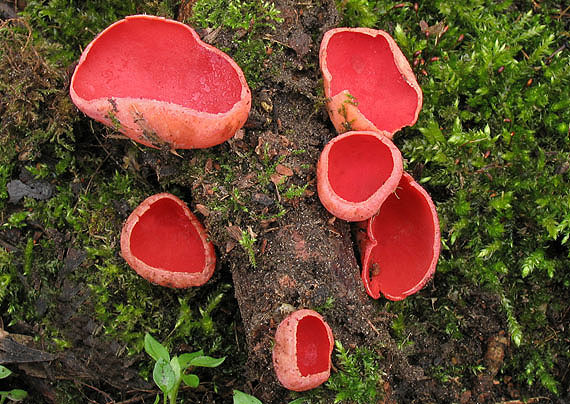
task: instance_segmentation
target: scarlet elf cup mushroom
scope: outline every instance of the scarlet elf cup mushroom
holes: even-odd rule
[[[275,344],[273,348],[273,364],[275,372],[280,382],[285,388],[295,391],[305,391],[316,387],[325,382],[330,377],[331,358],[334,342],[332,331],[321,315],[313,310],[302,309],[292,313],[279,324],[275,336]]]
[[[337,28],[326,32],[321,43],[319,58],[324,82],[324,91],[328,101],[327,106],[330,118],[339,134],[349,130],[368,130],[385,133],[390,139],[395,132],[406,126],[411,126],[416,122],[422,105],[423,96],[409,63],[391,36],[384,31],[365,28]]]
[[[99,34],[85,49],[71,79],[70,94],[73,101],[78,108],[93,119],[115,128],[136,141],[149,146],[160,148],[166,146],[172,149],[205,148],[219,144],[230,138],[246,121],[251,105],[251,93],[241,69],[227,54],[201,41],[193,29],[183,23],[159,17],[146,15],[135,15],[116,22]]]
[[[359,215],[354,214],[356,205],[366,206],[366,215],[362,209],[359,217],[368,220],[360,224],[364,231],[358,232],[362,263],[362,278],[367,294],[376,299],[382,294],[390,300],[400,300],[420,290],[434,273],[440,250],[440,235],[438,218],[435,206],[427,192],[401,169],[401,161],[385,150],[397,149],[390,141],[395,132],[416,122],[423,100],[422,93],[408,62],[391,36],[384,31],[365,28],[336,28],[325,33],[320,48],[320,62],[329,116],[338,133],[347,132],[333,139],[322,152],[317,171],[318,192],[322,203],[334,215],[345,220],[355,220]],[[364,133],[375,133],[379,139],[385,138],[386,149],[356,144]],[[354,137],[352,147],[340,147],[347,137]],[[381,195],[370,202],[365,198],[374,191]],[[389,170],[399,164],[399,170]]]
[[[141,276],[151,282],[164,286],[176,288],[183,288],[202,285],[210,279],[214,271],[216,260],[213,244],[209,242],[203,226],[182,200],[169,193],[160,193],[147,198],[133,211],[124,224],[121,235],[121,254],[128,264]]]
[[[322,151],[317,167],[317,179],[318,195],[324,207],[336,217],[349,221],[359,221],[368,219],[377,212],[384,201],[395,189],[403,172],[401,153],[389,138],[377,132],[369,131],[351,131],[338,136],[331,140]]]
[[[367,293],[374,298],[379,298],[381,293],[390,300],[400,300],[420,290],[434,274],[440,251],[440,233],[438,217],[435,206],[429,194],[408,174],[404,173],[396,191],[386,199],[378,213],[367,221],[360,223],[362,229],[359,233],[359,244],[362,260],[362,279]]]

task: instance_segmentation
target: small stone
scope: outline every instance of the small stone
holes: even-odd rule
[[[261,193],[256,193],[252,195],[252,201],[256,203],[260,204],[264,206],[270,206],[274,203],[274,199],[271,197],[265,194]]]
[[[30,197],[37,200],[45,200],[50,198],[53,193],[53,186],[47,182],[39,181],[34,181],[26,184],[19,180],[12,180],[7,185],[7,190],[10,198],[8,202],[16,204],[24,197]]]

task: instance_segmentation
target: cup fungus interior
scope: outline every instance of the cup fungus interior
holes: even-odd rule
[[[296,342],[297,364],[299,370],[302,376],[306,376],[323,372],[329,369],[330,347],[330,342],[326,328],[321,319],[314,316],[305,316],[298,322],[296,333]]]
[[[370,258],[371,274],[370,285],[372,290],[376,291],[381,290],[383,294],[393,297],[405,297],[405,293],[418,285],[425,277],[430,268],[434,254],[434,236],[435,232],[433,218],[433,213],[423,195],[406,182],[401,181],[395,193],[386,199],[379,212],[373,219],[372,230],[378,244],[372,249]]]
[[[379,129],[392,133],[414,121],[418,102],[418,94],[406,81],[398,69],[394,60],[394,56],[387,40],[381,35],[374,36],[357,32],[339,32],[331,37],[327,47],[327,67],[332,77],[330,85],[331,97],[346,90],[354,97],[362,114]]]
[[[328,177],[332,188],[336,194],[345,200],[352,202],[361,202],[366,200],[378,190],[390,176],[394,167],[393,157],[389,148],[375,136],[360,134],[346,137],[336,142],[329,151],[328,162]]]
[[[205,260],[204,246],[199,234],[181,206],[173,200],[168,198],[162,198],[153,203],[139,218],[138,222],[134,225],[130,237],[130,248],[133,255],[149,266],[173,272],[188,272],[195,273],[204,270]]]
[[[132,17],[115,24],[101,34],[94,42],[86,57],[78,67],[73,85],[78,96],[89,101],[102,98],[132,98],[149,99],[176,104],[196,110],[215,114],[229,111],[240,99],[242,88],[238,75],[230,63],[221,56],[199,43],[188,28],[179,23],[156,18],[151,19],[143,16]]]

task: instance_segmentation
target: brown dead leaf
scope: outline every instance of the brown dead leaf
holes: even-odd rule
[[[290,177],[294,175],[293,170],[285,165],[279,164],[275,167],[277,173],[285,176]]]
[[[220,26],[214,29],[210,28],[206,28],[203,33],[202,40],[203,41],[209,44],[214,44],[220,32],[221,32],[222,26]]]
[[[271,183],[272,181],[275,186],[278,186],[284,182],[286,178],[285,176],[278,173],[273,173],[270,177]]]
[[[261,220],[260,223],[261,227],[265,230],[267,230],[270,224],[271,224],[277,221],[277,218],[272,217],[272,218]]]
[[[255,173],[250,173],[240,178],[232,184],[236,185],[239,189],[244,189],[249,188],[255,184],[257,178],[257,174]]]
[[[421,20],[419,24],[420,26],[421,31],[427,36],[432,36],[441,37],[445,32],[445,26],[444,22],[439,22],[433,25],[434,26],[430,26],[423,20]]]
[[[225,227],[231,237],[236,241],[239,242],[242,238],[242,230],[239,226],[235,225],[230,225]]]
[[[196,210],[202,214],[203,216],[208,217],[210,214],[210,212],[206,205],[200,204],[196,204]]]
[[[238,140],[242,140],[244,137],[245,131],[243,129],[239,129],[234,135],[234,139]]]
[[[228,241],[226,244],[225,248],[225,252],[228,253],[232,250],[234,249],[237,244],[236,243],[232,241]]]
[[[204,189],[204,192],[208,195],[212,195],[214,194],[214,190],[212,185],[210,184],[202,184]]]
[[[210,158],[208,158],[205,164],[205,165],[204,169],[206,173],[208,173],[212,171],[213,165],[213,160]]]

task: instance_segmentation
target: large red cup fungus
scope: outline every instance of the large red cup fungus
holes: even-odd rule
[[[219,144],[230,138],[246,121],[251,105],[251,93],[241,69],[227,54],[201,41],[195,31],[186,25],[176,21],[148,15],[135,15],[116,22],[99,34],[85,49],[71,79],[70,94],[75,105],[86,114],[96,120],[115,128],[136,141],[146,145],[160,148],[166,146],[175,149],[205,148]]]
[[[320,48],[320,65],[324,80],[324,91],[328,101],[327,108],[332,122],[339,133],[349,130],[387,131],[390,137],[401,128],[415,124],[422,105],[422,92],[407,60],[391,36],[384,31],[365,28],[336,28],[325,33]]]
[[[273,361],[274,369],[279,380],[285,388],[295,391],[305,391],[316,387],[325,382],[330,377],[331,358],[334,342],[332,331],[321,315],[312,310],[304,309],[294,312],[282,321],[278,327],[275,336],[275,344],[273,348]]]
[[[379,133],[370,131],[350,131],[334,138],[326,145],[321,154],[317,167],[317,186],[319,198],[327,210],[338,218],[349,221],[359,221],[368,219],[377,212],[386,198],[396,189],[403,171],[403,166],[401,153],[389,138]]]
[[[184,202],[175,196],[167,193],[160,193],[147,198],[133,211],[124,224],[121,235],[121,253],[126,262],[141,276],[151,282],[164,286],[179,288],[202,285],[210,279],[214,271],[216,259],[213,244],[208,241],[206,233],[202,225],[189,209]]]
[[[362,279],[368,294],[375,299],[379,298],[381,293],[389,300],[400,300],[419,291],[434,274],[440,251],[440,233],[438,217],[435,206],[428,193],[408,174],[404,172],[396,191],[384,202],[379,212],[367,221],[361,223],[362,229],[359,233],[359,241],[362,263]]]

